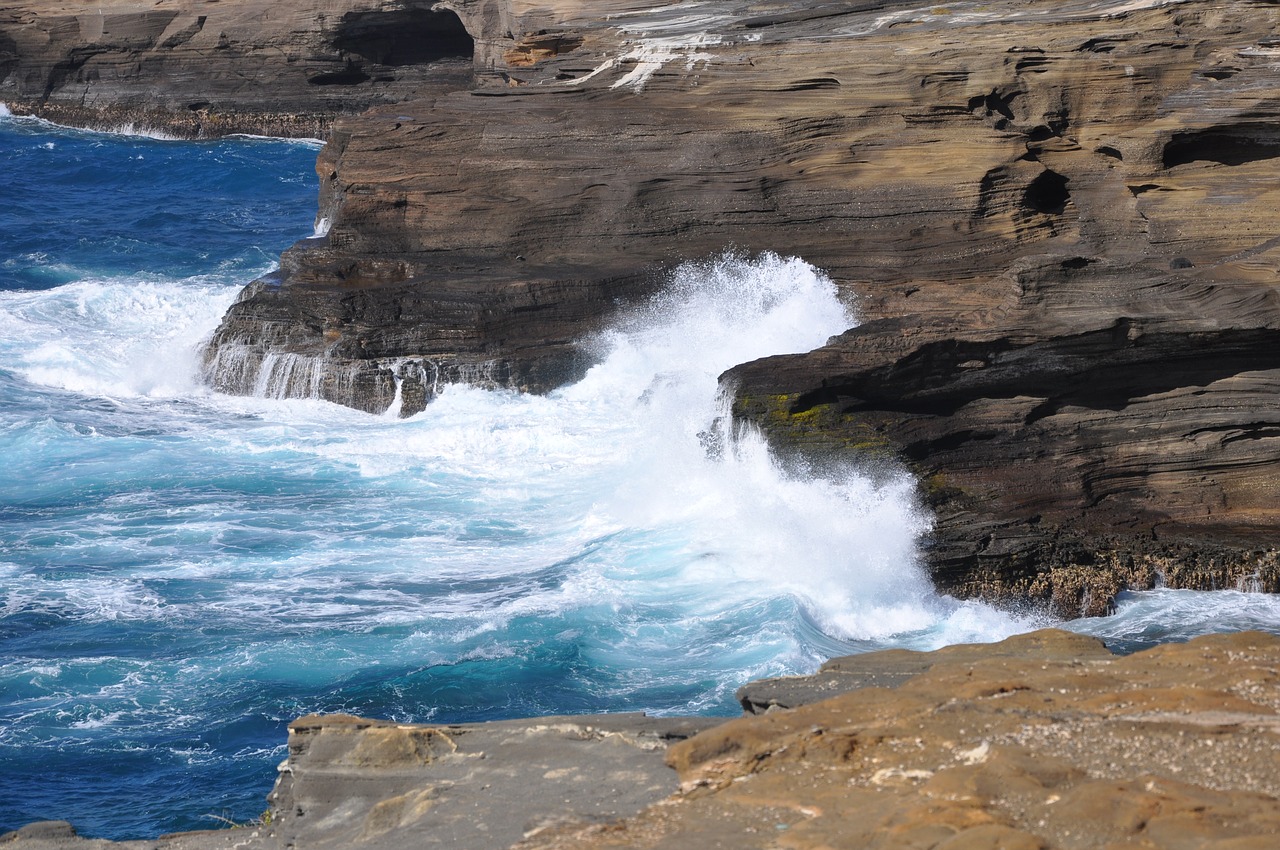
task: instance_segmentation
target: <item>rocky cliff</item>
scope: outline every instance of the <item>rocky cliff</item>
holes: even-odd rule
[[[1274,755],[1280,726],[1280,638],[1256,633],[1206,637],[1125,657],[1111,656],[1096,639],[1046,630],[988,646],[955,646],[929,654],[897,650],[833,660],[817,676],[750,684],[741,694],[746,707],[764,712],[710,727],[707,722],[619,715],[434,727],[396,724],[342,716],[302,718],[290,726],[289,751],[264,821],[243,828],[116,844],[77,838],[68,823],[43,823],[0,837],[0,844],[18,850],[189,850],[351,847],[536,848],[864,848],[932,850],[1073,850],[1095,847],[1176,850],[1270,850],[1280,829],[1280,775]]]
[[[780,451],[908,464],[939,518],[928,554],[943,588],[961,593],[1051,599],[1061,613],[1100,612],[1121,585],[1280,587],[1275,545],[1280,427],[1276,414],[1280,219],[1277,4],[1260,0],[1005,0],[996,4],[876,2],[524,3],[499,0],[271,8],[254,0],[162,1],[145,9],[114,1],[97,17],[52,3],[6,4],[0,11],[0,97],[36,110],[150,108],[172,115],[339,115],[318,164],[322,185],[319,235],[286,252],[279,275],[251,285],[229,312],[205,355],[209,381],[226,392],[318,396],[370,411],[418,412],[443,381],[545,390],[577,377],[590,361],[575,343],[660,284],[664,267],[730,249],[796,254],[825,269],[859,306],[864,323],[814,353],[745,364],[725,375],[739,425],[760,427]]]
[[[0,4],[0,99],[15,110],[66,123],[107,128],[128,127],[194,137],[238,133],[322,137],[335,116],[431,92],[468,86],[475,44],[456,15],[429,2],[385,3],[374,0],[327,0],[315,3],[279,3],[266,0],[94,0],[9,0]]]

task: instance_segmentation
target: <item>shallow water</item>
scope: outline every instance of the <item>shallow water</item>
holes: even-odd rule
[[[457,721],[587,711],[735,714],[734,689],[752,677],[807,672],[831,654],[995,639],[1049,622],[938,596],[919,567],[915,543],[929,522],[910,500],[910,481],[872,481],[853,469],[806,476],[784,473],[750,434],[719,456],[717,374],[744,359],[813,348],[857,321],[821,272],[796,259],[726,257],[683,266],[664,295],[587,344],[600,361],[582,382],[542,398],[452,386],[422,414],[406,420],[374,417],[320,402],[220,397],[196,383],[196,353],[244,282],[270,269],[281,249],[314,229],[314,146],[262,139],[191,143],[85,133],[0,117],[0,183],[9,202],[0,212],[0,760],[0,831],[38,818],[70,818],[84,834],[120,838],[217,825],[213,815],[244,821],[262,811],[290,718],[312,711],[343,711],[407,720]],[[1119,617],[1076,624],[1125,648],[1242,623],[1277,630],[1280,614],[1266,596],[1159,593],[1126,598]]]

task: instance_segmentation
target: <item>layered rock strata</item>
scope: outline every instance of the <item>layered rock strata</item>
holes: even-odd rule
[[[17,113],[31,114],[72,125],[162,132],[188,138],[242,133],[323,138],[334,117],[437,90],[465,89],[471,81],[474,43],[456,14],[429,0],[389,3],[378,0],[328,0],[318,3],[282,3],[263,0],[95,0],[93,4],[63,0],[8,0],[0,3],[0,100]]]
[[[1070,0],[961,4],[775,2],[540,4],[469,0],[426,6],[378,4],[252,15],[252,0],[222,0],[188,41],[170,43],[204,7],[164,0],[154,8],[183,10],[145,46],[112,52],[84,15],[50,28],[59,8],[0,19],[3,85],[49,104],[79,99],[89,110],[134,101],[166,62],[208,57],[210,82],[164,72],[170,112],[201,102],[186,92],[224,85],[214,31],[266,65],[259,76],[293,110],[341,94],[341,109],[393,101],[338,121],[321,158],[320,234],[287,252],[279,276],[253,284],[228,313],[205,355],[208,380],[224,392],[317,396],[374,412],[416,413],[444,381],[545,390],[581,375],[591,356],[576,344],[653,290],[671,264],[734,249],[797,254],[825,269],[859,307],[864,323],[815,353],[744,365],[725,376],[739,424],[760,427],[779,450],[906,464],[920,476],[938,520],[927,555],[943,588],[968,595],[1047,599],[1063,614],[1102,612],[1119,586],[1280,587],[1274,544],[1280,428],[1274,409],[1280,215],[1277,6],[1263,0]],[[455,15],[473,44],[466,76],[426,60],[374,25],[404,14]],[[71,44],[96,46],[73,70],[52,74]],[[327,84],[297,71],[322,54]],[[265,21],[245,36],[218,15]],[[249,102],[274,102],[245,82]]]
[[[321,396],[368,409],[418,410],[440,377],[542,389],[577,375],[584,362],[570,342],[598,327],[613,303],[642,297],[663,264],[724,250],[795,252],[825,269],[858,303],[865,323],[816,353],[747,364],[725,375],[738,421],[761,427],[778,449],[903,461],[921,477],[938,520],[928,557],[943,588],[966,595],[1047,599],[1061,614],[1101,613],[1121,586],[1280,587],[1274,548],[1280,427],[1276,419],[1277,217],[1274,5],[1266,3],[1027,3],[977,7],[833,4],[814,8],[723,3],[696,14],[680,5],[601,20],[573,7],[539,18],[540,30],[497,53],[475,89],[342,120],[320,163],[328,237],[293,249],[281,284],[262,288],[231,310],[210,351],[213,383],[230,391],[260,390],[279,352],[298,352],[330,376],[375,373],[376,391],[321,388]],[[369,302],[402,319],[369,321],[351,305]],[[226,351],[245,368],[221,369]]]
[[[343,847],[592,848],[915,848],[919,850],[1130,848],[1252,850],[1272,847],[1280,827],[1280,637],[1255,633],[1205,637],[1117,658],[1094,639],[1050,629],[987,646],[955,646],[927,654],[896,650],[835,660],[818,676],[755,683],[744,689],[744,703],[765,712],[708,727],[705,721],[658,720],[626,715],[532,720],[440,727],[388,723],[342,716],[304,718],[291,725],[289,756],[271,799],[270,818],[249,827],[119,844],[78,839],[68,824],[45,823],[0,838],[16,850],[103,847],[209,850],[216,848]]]

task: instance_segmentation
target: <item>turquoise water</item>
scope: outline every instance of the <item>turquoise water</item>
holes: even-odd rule
[[[816,477],[784,474],[750,434],[719,458],[708,455],[721,412],[715,377],[727,366],[761,355],[812,348],[856,321],[821,272],[796,259],[726,257],[681,268],[666,295],[590,342],[601,363],[580,383],[543,398],[451,387],[424,413],[407,420],[370,416],[319,402],[220,397],[197,382],[196,353],[244,282],[271,269],[281,249],[313,232],[316,145],[248,138],[196,143],[85,133],[0,116],[0,602],[0,831],[40,818],[68,818],[86,835],[125,839],[252,818],[263,810],[291,717],[314,711],[342,711],[407,720],[459,721],[585,711],[734,714],[733,690],[751,677],[810,671],[827,656],[888,646],[928,648],[959,641],[992,640],[1048,622],[936,595],[918,565],[916,543],[929,521],[912,503],[910,481],[871,481],[850,469]],[[1126,597],[1121,616],[1076,624],[1126,648],[1223,627],[1278,628],[1280,614],[1268,596],[1160,593]]]

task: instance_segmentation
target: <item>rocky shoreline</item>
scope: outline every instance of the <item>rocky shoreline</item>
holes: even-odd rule
[[[1044,850],[1090,847],[1247,850],[1271,848],[1280,829],[1280,637],[1258,633],[1208,636],[1119,658],[1095,639],[1047,629],[989,645],[955,646],[929,653],[894,650],[834,659],[813,676],[755,682],[738,693],[748,713],[738,720],[601,715],[440,726],[399,724],[340,715],[304,717],[290,725],[289,751],[262,821],[238,828],[118,843],[79,838],[69,824],[47,821],[0,837],[0,845],[20,850],[187,850],[364,847],[540,848],[820,848],[825,847]]]
[[[201,137],[238,133],[325,138],[317,234],[285,252],[278,275],[248,285],[205,351],[206,379],[222,391],[316,396],[372,412],[420,412],[441,384],[459,381],[542,392],[576,379],[590,362],[576,343],[655,291],[671,266],[726,251],[794,253],[828,272],[864,320],[817,351],[739,365],[722,377],[737,426],[761,429],[780,457],[815,471],[848,463],[910,469],[937,521],[925,553],[939,588],[965,596],[1050,603],[1061,616],[1102,613],[1122,587],[1280,589],[1279,482],[1280,241],[1278,5],[1262,0],[1015,0],[1001,4],[876,2],[548,3],[536,7],[497,0],[334,0],[319,5],[240,0],[103,0],[92,9],[62,0],[0,1],[0,99],[13,110],[70,124]],[[424,728],[341,716],[296,720],[268,823],[117,845],[78,837],[67,824],[43,823],[0,837],[5,846],[171,848],[327,846],[627,847],[1270,848],[1280,827],[1280,778],[1274,766],[1280,645],[1260,634],[1211,637],[1115,659],[1092,639],[1045,631],[989,647],[837,658],[811,679],[751,685],[741,697],[752,716],[708,729],[702,721],[617,715]]]
[[[743,364],[723,376],[738,424],[761,428],[780,455],[802,452],[813,470],[828,462],[906,465],[938,520],[925,551],[938,586],[958,595],[1041,600],[1065,616],[1102,613],[1120,587],[1280,587],[1275,540],[1280,423],[1276,416],[1277,218],[1276,6],[1263,0],[964,4],[747,2],[517,6],[501,0],[391,3],[355,0],[305,8],[254,1],[105,1],[93,13],[52,1],[0,3],[0,97],[16,111],[98,126],[143,125],[186,136],[242,131],[329,137],[317,163],[322,185],[317,234],[284,254],[280,274],[247,287],[205,351],[206,379],[222,392],[319,397],[372,412],[416,413],[450,381],[542,392],[576,379],[591,362],[577,343],[656,289],[674,263],[734,251],[793,253],[825,270],[857,306],[864,322],[815,352]]]
[[[50,3],[12,3],[0,10],[0,95],[17,109],[79,123],[149,125],[185,136],[243,130],[312,136],[335,121],[321,160],[321,233],[286,252],[278,277],[251,285],[225,318],[206,354],[206,376],[221,391],[319,396],[369,411],[418,412],[441,384],[461,381],[542,392],[576,379],[590,362],[575,343],[656,288],[672,263],[725,250],[787,250],[823,268],[858,301],[864,324],[813,353],[744,364],[725,375],[737,420],[762,428],[780,452],[904,463],[923,480],[922,497],[939,517],[927,555],[941,588],[967,596],[1042,599],[1065,615],[1102,612],[1120,587],[1253,585],[1280,590],[1274,539],[1280,432],[1270,401],[1276,389],[1275,186],[1267,177],[1280,137],[1272,103],[1272,3],[1008,3],[996,8],[916,8],[908,4],[717,4],[713,14],[692,17],[682,5],[524,11],[499,3],[345,3],[323,11],[271,7],[247,0],[210,7],[170,0],[145,9],[117,0],[90,16]]]

